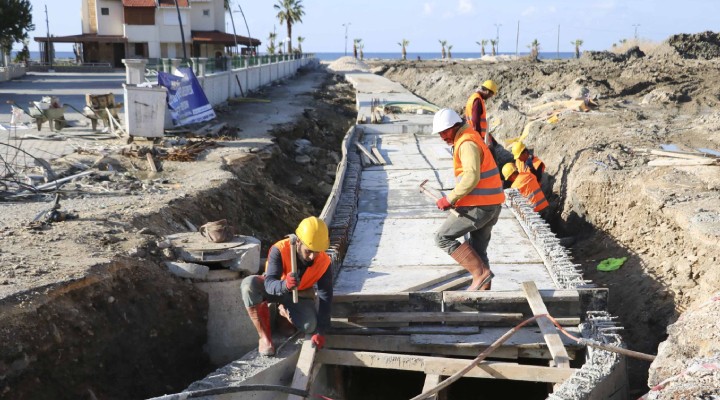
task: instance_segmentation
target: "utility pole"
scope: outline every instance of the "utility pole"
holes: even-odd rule
[[[519,35],[520,25],[520,21],[518,20],[517,28],[516,39],[516,57],[518,56],[519,42]]]
[[[560,59],[559,51],[560,41],[560,24],[558,24],[558,28],[557,43],[557,59]]]
[[[347,47],[348,29],[349,25],[351,25],[351,23],[349,22],[341,25],[344,27],[345,27],[345,56],[347,56]]]
[[[641,25],[639,24],[635,24],[631,25],[634,27],[634,37],[637,42],[638,39],[638,27]]]
[[[179,7],[177,0],[175,0],[175,4],[177,12],[180,29],[181,39],[183,51],[183,60],[186,61],[187,59],[187,55],[185,39],[184,34],[183,24]]]
[[[49,67],[50,72],[53,68],[53,61],[52,46],[50,37],[49,22],[48,16],[47,5],[45,5],[46,22],[47,32],[47,50],[46,48],[48,58],[49,66]]]
[[[494,24],[496,28],[496,45],[497,55],[501,54],[500,53],[499,48],[499,30],[502,25],[503,24]]]

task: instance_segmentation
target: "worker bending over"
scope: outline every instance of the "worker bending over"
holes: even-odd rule
[[[547,209],[549,205],[535,176],[531,172],[527,171],[520,173],[514,164],[510,163],[507,163],[503,166],[502,171],[503,175],[507,181],[511,182],[511,188],[517,189],[523,197],[525,197],[533,207],[534,211],[542,214],[543,210]]]
[[[449,254],[470,273],[473,279],[468,290],[489,290],[494,274],[490,271],[487,249],[491,236],[492,227],[497,223],[500,214],[501,206],[505,198],[498,168],[487,146],[470,124],[464,123],[458,114],[449,109],[441,109],[435,115],[433,121],[433,133],[438,134],[449,145],[453,146],[453,163],[456,186],[447,196],[439,199],[436,204],[439,209],[446,210],[455,207],[460,216],[449,215],[437,233],[435,239],[438,246]],[[470,238],[462,244],[456,239],[469,233]]]
[[[296,252],[297,274],[292,273],[292,235],[288,238],[279,241],[270,248],[266,264],[264,275],[255,275],[245,278],[241,285],[242,297],[249,315],[259,335],[258,352],[262,355],[269,356],[275,353],[271,335],[270,315],[268,302],[278,303],[279,313],[298,329],[306,333],[316,332],[311,339],[316,347],[322,348],[325,342],[324,333],[330,326],[330,316],[333,291],[332,272],[330,268],[331,260],[325,251],[329,248],[329,235],[327,226],[324,221],[316,217],[308,217],[301,221],[295,232],[297,240]],[[297,288],[299,292],[299,303],[293,303],[292,291]],[[317,284],[317,296],[319,300],[319,307],[316,312],[314,284]]]
[[[517,170],[519,173],[526,172],[532,173],[536,178],[538,183],[542,183],[542,178],[545,168],[545,164],[538,157],[531,155],[524,144],[520,141],[515,141],[512,146],[511,151],[514,158]]]

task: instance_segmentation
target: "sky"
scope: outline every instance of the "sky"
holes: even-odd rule
[[[353,38],[363,39],[365,53],[401,51],[398,42],[404,39],[409,41],[408,52],[440,52],[439,40],[446,40],[454,53],[479,51],[478,40],[499,38],[499,52],[515,52],[517,40],[519,52],[527,52],[529,44],[536,38],[540,43],[540,51],[549,52],[560,52],[574,51],[571,43],[577,39],[583,40],[582,50],[606,50],[621,39],[635,37],[636,29],[639,39],[660,42],[675,33],[696,33],[710,30],[719,31],[720,0],[687,0],[681,1],[659,0],[545,0],[541,1],[519,0],[492,1],[482,0],[301,0],[305,11],[302,22],[293,26],[293,45],[297,47],[296,36],[304,36],[303,51],[308,52],[345,52],[345,45],[351,53]],[[36,27],[29,37],[46,36],[45,8],[47,4],[51,35],[61,36],[81,33],[80,11],[82,0],[30,0],[33,7],[33,21]],[[279,0],[231,0],[237,34],[247,36],[247,29],[238,10],[242,8],[252,37],[260,39],[264,51],[268,34],[275,30],[279,39],[287,38],[286,27],[278,22],[273,5]],[[71,51],[71,44],[58,44],[56,51]],[[30,51],[38,51],[38,44],[31,39]],[[227,32],[232,32],[230,17],[226,15]]]

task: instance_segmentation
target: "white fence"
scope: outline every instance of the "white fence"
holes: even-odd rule
[[[19,77],[24,76],[27,70],[24,64],[11,64],[6,67],[0,67],[0,81],[6,81],[14,79]]]

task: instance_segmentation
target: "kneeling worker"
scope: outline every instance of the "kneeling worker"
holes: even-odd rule
[[[333,288],[332,272],[330,268],[331,260],[325,251],[329,248],[329,234],[327,226],[324,221],[316,217],[308,217],[301,221],[295,232],[298,244],[294,247],[291,243],[292,237],[281,240],[272,246],[269,252],[264,275],[256,275],[245,278],[241,285],[242,297],[250,317],[259,335],[258,353],[267,356],[274,355],[275,351],[272,341],[268,302],[277,302],[281,314],[298,329],[306,333],[316,332],[311,339],[316,347],[322,348],[325,342],[324,333],[330,326],[330,317]],[[297,267],[297,275],[292,273],[292,251],[296,253]],[[292,291],[297,288],[299,292],[299,303],[293,303]],[[319,310],[315,310],[315,293],[313,287],[317,283],[317,296],[319,300]]]
[[[524,144],[523,142],[518,141],[513,143],[511,151],[516,162],[516,168],[519,173],[526,172],[532,173],[536,178],[538,183],[542,183],[542,175],[545,169],[545,165],[543,161],[534,155],[531,155]]]
[[[522,172],[518,172],[515,165],[511,163],[506,163],[501,170],[506,180],[512,183],[511,188],[517,189],[529,202],[533,207],[534,211],[539,213],[547,208],[549,204],[545,197],[535,176],[530,171]]]
[[[449,145],[453,146],[453,163],[456,186],[447,196],[439,199],[436,204],[439,209],[447,210],[455,206],[460,216],[450,214],[436,234],[436,244],[450,255],[471,274],[473,280],[468,290],[489,290],[494,275],[490,270],[487,250],[493,226],[497,223],[501,209],[501,205],[505,199],[499,172],[487,146],[476,131],[468,124],[463,122],[457,113],[449,109],[441,109],[435,115],[433,121],[433,133],[438,134]],[[455,239],[470,233],[470,238],[462,244]]]

